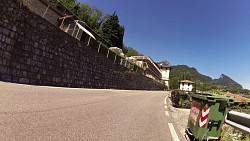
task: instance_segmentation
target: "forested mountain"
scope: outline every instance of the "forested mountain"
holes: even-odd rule
[[[246,89],[243,89],[242,86],[229,77],[223,74],[222,74],[220,78],[218,79],[213,80],[211,77],[204,75],[198,72],[196,68],[193,68],[186,65],[178,65],[176,66],[172,66],[172,68],[170,74],[170,88],[173,89],[178,89],[179,87],[179,82],[180,80],[184,80],[186,79],[195,82],[196,86],[195,87],[196,90],[205,91],[216,91],[214,90],[221,91],[227,91],[227,90],[233,93],[237,93],[250,94],[250,91]]]
[[[170,74],[170,87],[173,89],[177,89],[179,86],[179,81],[182,80],[190,80],[196,83],[196,89],[200,90],[205,91],[212,89],[217,89],[216,85],[211,77],[207,76],[204,75],[198,72],[196,68],[191,68],[185,65],[179,65],[177,66],[172,66],[172,68]]]

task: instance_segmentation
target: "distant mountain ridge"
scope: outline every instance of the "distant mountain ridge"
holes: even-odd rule
[[[176,75],[174,76],[181,75],[187,75],[185,76],[181,76],[184,77],[191,77],[191,79],[194,78],[196,78],[197,81],[206,82],[204,81],[208,82],[206,81],[210,82],[214,80],[210,77],[202,74],[198,72],[196,68],[192,67],[192,68],[186,65],[178,65],[176,66],[172,66],[171,72],[170,75]],[[188,78],[184,78],[182,79],[186,79]]]
[[[236,90],[243,89],[241,85],[229,77],[223,74],[222,74],[220,78],[216,79],[213,80],[211,77],[204,75],[198,72],[196,68],[190,67],[186,65],[178,65],[176,66],[172,66],[172,68],[170,74],[170,79],[171,79],[170,83],[170,87],[174,89],[177,89],[179,86],[179,81],[187,79],[195,82],[197,90],[205,91],[216,90],[216,89],[225,91],[227,90],[238,89]]]
[[[223,74],[222,73],[219,79],[214,79],[214,81],[222,85],[228,86],[231,87],[235,87],[243,89],[241,88],[243,88],[242,85],[241,85],[229,77]]]

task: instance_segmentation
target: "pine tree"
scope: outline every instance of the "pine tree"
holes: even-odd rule
[[[123,38],[125,29],[123,25],[122,27],[119,23],[118,15],[117,15],[115,11],[113,14],[114,15],[110,15],[106,22],[103,23],[102,28],[102,37],[109,42],[114,46],[118,47],[122,49],[123,45]]]

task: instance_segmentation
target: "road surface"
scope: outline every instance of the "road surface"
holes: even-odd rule
[[[168,104],[165,100],[169,92],[163,91],[139,91],[117,90],[107,90],[62,88],[54,87],[31,86],[27,85],[16,84],[0,82],[0,141],[26,141],[53,140],[64,141],[68,140],[91,141],[180,141],[184,140],[183,136],[176,127],[173,118],[168,110]]]

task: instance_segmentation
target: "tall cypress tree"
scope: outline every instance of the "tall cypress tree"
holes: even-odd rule
[[[119,23],[118,15],[117,15],[115,11],[112,16],[111,14],[110,17],[106,20],[107,21],[103,23],[102,28],[102,37],[109,42],[114,46],[118,47],[122,49],[123,47],[123,38],[125,29],[123,25],[122,27]]]

